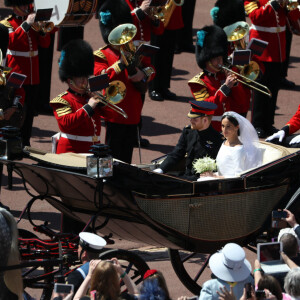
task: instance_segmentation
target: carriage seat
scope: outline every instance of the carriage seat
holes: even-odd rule
[[[259,145],[259,148],[262,149],[263,153],[263,160],[262,165],[267,164],[271,162],[281,158],[288,155],[294,151],[282,146],[262,141],[261,141]]]

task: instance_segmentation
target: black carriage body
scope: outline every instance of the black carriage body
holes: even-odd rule
[[[94,224],[101,235],[112,234],[112,238],[118,238],[145,243],[155,246],[186,250],[204,253],[212,253],[228,242],[236,242],[245,246],[270,224],[269,216],[274,208],[279,207],[283,208],[290,197],[299,186],[300,168],[300,151],[299,151],[244,174],[239,178],[222,179],[199,182],[190,181],[167,175],[154,173],[148,169],[130,165],[118,161],[114,162],[114,176],[103,181],[78,173],[86,171],[82,169],[74,171],[64,170],[56,168],[20,162],[13,162],[15,171],[23,177],[39,194],[60,211],[77,220],[87,223],[92,216],[96,215]]]

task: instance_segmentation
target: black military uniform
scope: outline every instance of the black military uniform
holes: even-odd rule
[[[184,128],[180,138],[175,148],[160,165],[160,169],[165,173],[178,163],[186,156],[185,170],[184,177],[195,180],[198,177],[192,167],[193,161],[196,159],[208,156],[215,159],[221,146],[223,139],[220,133],[213,129],[211,125],[206,130],[199,130],[191,129],[190,125]],[[188,115],[191,118],[195,118],[212,114],[217,107],[216,104],[204,101],[190,101],[192,109]]]

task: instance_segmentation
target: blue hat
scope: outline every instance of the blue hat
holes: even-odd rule
[[[192,108],[188,114],[188,117],[191,118],[196,118],[202,116],[206,116],[213,115],[218,106],[214,103],[205,101],[198,101],[194,100],[188,102],[190,103]]]

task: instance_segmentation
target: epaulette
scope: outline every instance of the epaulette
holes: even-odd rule
[[[99,49],[95,51],[94,50],[94,55],[102,59],[107,60],[106,56],[105,55],[101,50],[107,47],[107,46],[104,47]]]
[[[13,28],[13,27],[8,20],[13,16],[11,15],[9,16],[3,20],[0,21],[0,23],[9,28]]]
[[[202,85],[206,87],[206,86],[205,82],[200,78],[204,75],[204,72],[202,72],[200,73],[195,76],[189,81],[187,82],[190,83],[196,83]]]
[[[68,92],[64,92],[60,94],[49,102],[52,103],[56,103],[63,104],[69,106],[70,106],[69,102],[66,100],[62,98],[61,97],[67,94],[68,94]]]
[[[257,9],[258,9],[258,1],[253,1],[249,3],[244,6],[246,14],[248,15],[253,11]]]

